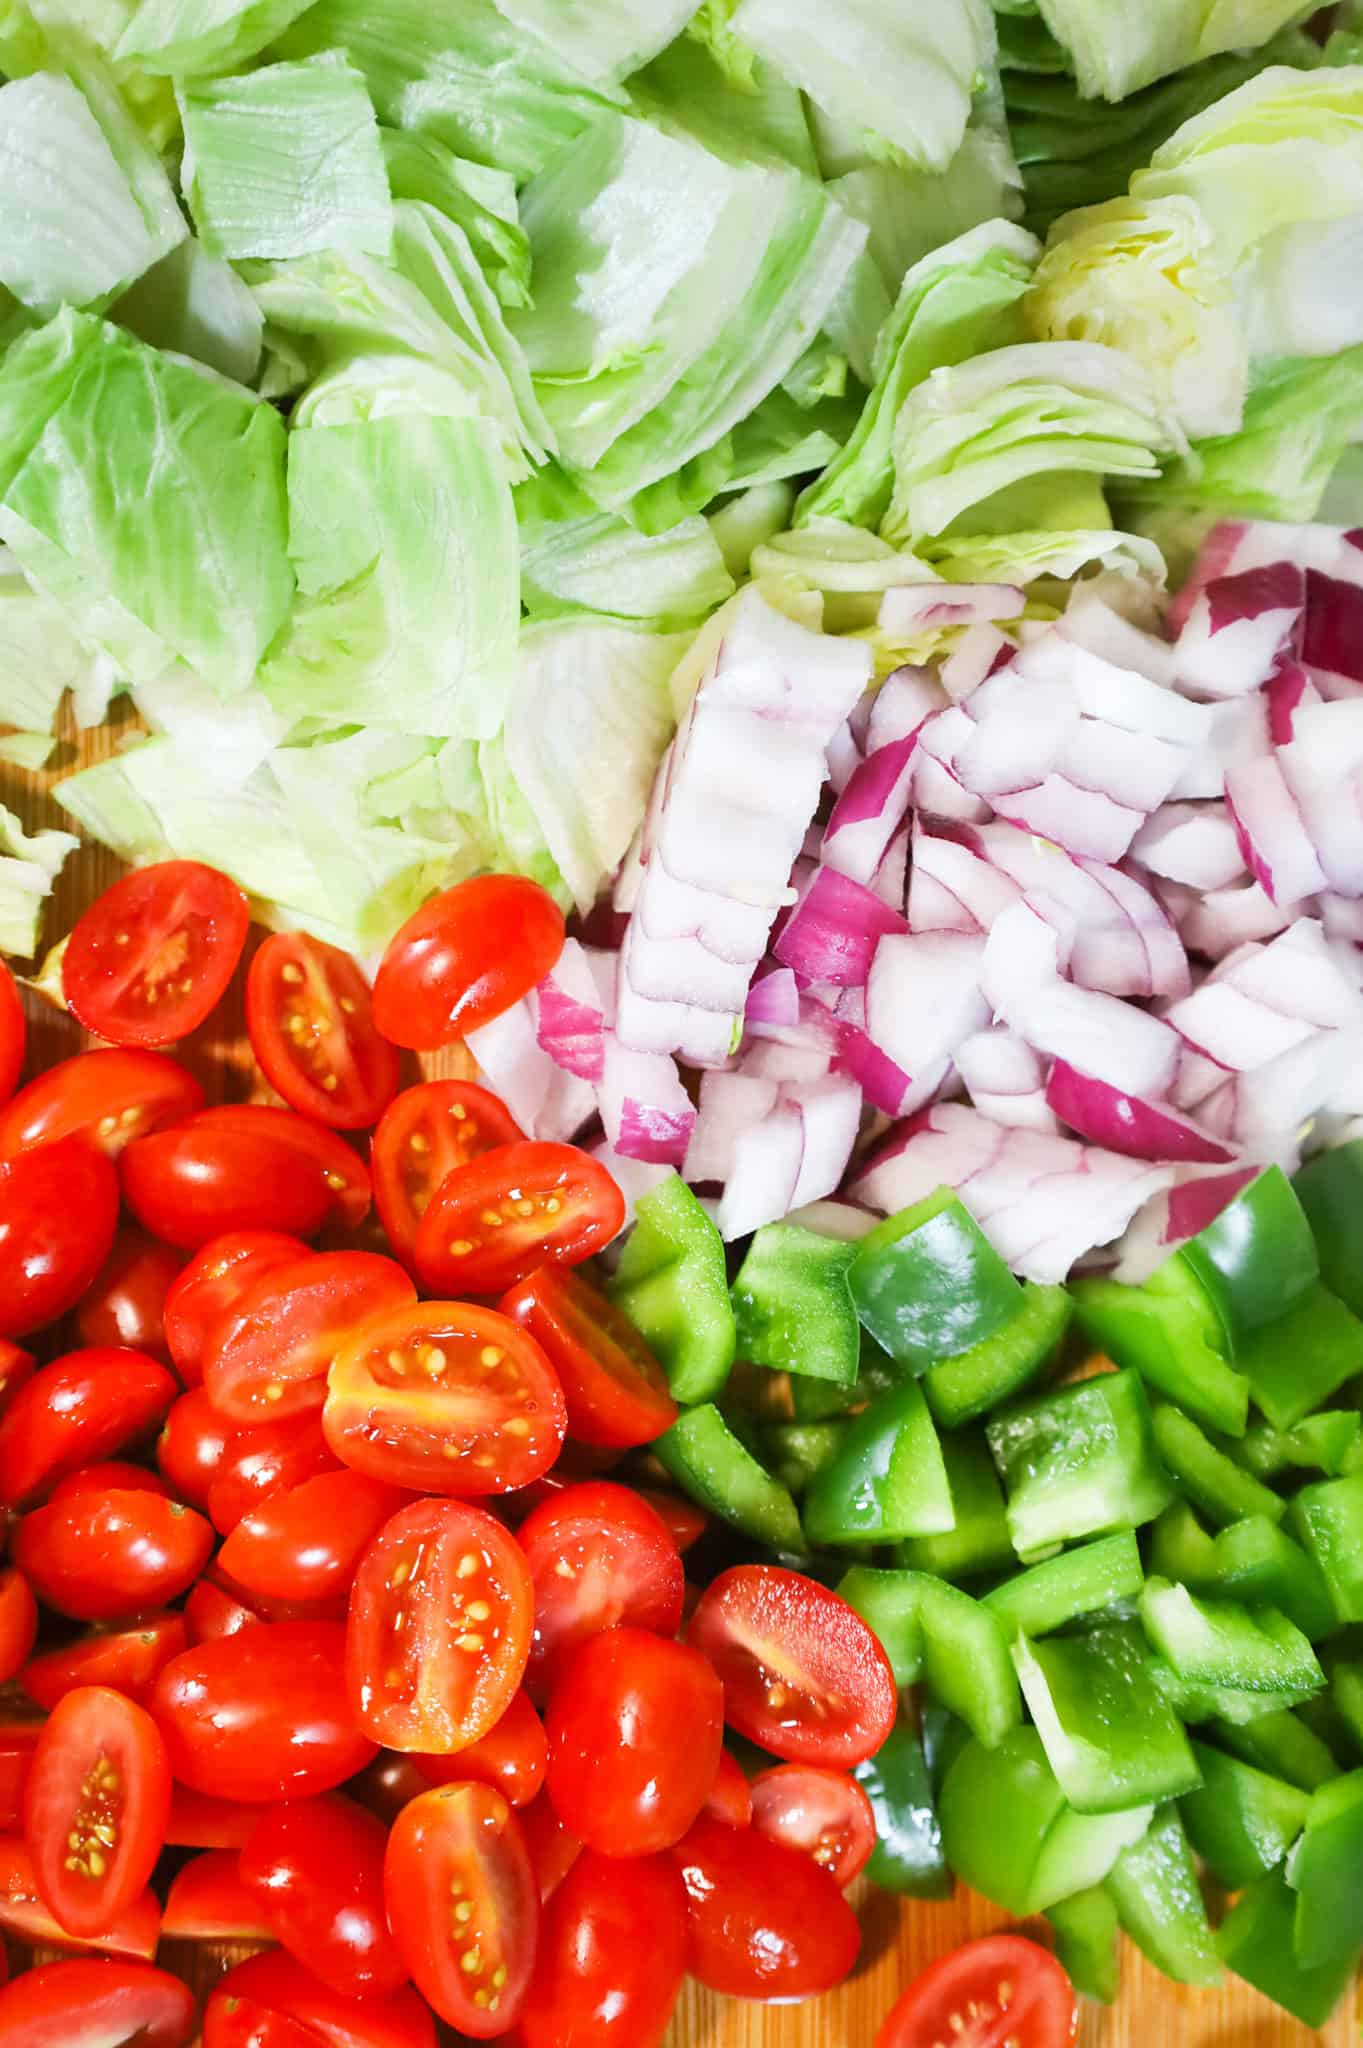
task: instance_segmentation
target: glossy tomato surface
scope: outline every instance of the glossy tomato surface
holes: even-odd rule
[[[26,1046],[27,1026],[21,1000],[12,972],[6,966],[0,974],[0,1103],[13,1094],[22,1070]]]
[[[564,917],[547,893],[534,881],[507,875],[485,875],[457,884],[428,902],[405,923],[386,949],[374,986],[374,1018],[379,1030],[395,1045],[430,1051],[465,1036],[513,1006],[550,972],[563,948]]]
[[[195,1941],[270,1942],[276,1937],[254,1891],[241,1876],[239,1852],[235,1849],[209,1849],[184,1864],[170,1882],[162,1919],[162,1933],[166,1938]]]
[[[536,1966],[519,2027],[526,2048],[657,2048],[672,2016],[685,1971],[688,1942],[687,1897],[673,1860],[665,1856],[620,1861],[586,1852],[569,1869],[543,1913]]]
[[[367,1996],[393,1990],[407,1980],[407,1967],[389,1929],[385,1911],[383,1878],[386,1831],[380,1822],[349,1799],[330,1794],[266,1808],[240,1855],[240,1874],[272,1934],[328,1986],[350,1996]]]
[[[357,1730],[347,1706],[344,1683],[345,1631],[337,1624],[296,1622],[255,1625],[222,1640],[202,1643],[174,1659],[158,1674],[149,1707],[163,1734],[174,1777],[197,1791],[263,1803],[329,1790],[367,1765],[376,1745]]]
[[[250,920],[246,895],[222,872],[192,861],[168,861],[136,870],[111,886],[76,922],[62,960],[62,988],[72,1012],[87,1029],[118,1046],[160,1046],[187,1036],[205,1020],[225,992],[243,950]]]
[[[535,1617],[528,1681],[535,1696],[544,1697],[561,1662],[589,1636],[622,1623],[668,1636],[675,1635],[681,1623],[685,1585],[682,1563],[672,1539],[653,1510],[634,1491],[609,1481],[594,1479],[567,1488],[535,1508],[517,1532],[534,1585]]]
[[[208,1487],[208,1510],[214,1525],[223,1535],[229,1533],[250,1508],[321,1473],[339,1469],[339,1463],[325,1441],[319,1415],[308,1413],[271,1422],[235,1427]]]
[[[338,1128],[359,1129],[375,1123],[395,1095],[399,1078],[399,1054],[375,1029],[370,987],[353,957],[304,932],[271,934],[253,957],[247,980],[246,1011],[251,1045],[262,1072],[287,1103],[302,1114]]]
[[[425,1783],[438,1784],[467,1780],[494,1786],[514,1808],[522,1808],[536,1798],[545,1780],[549,1743],[542,1723],[525,1691],[517,1693],[494,1728],[479,1741],[451,1755],[415,1755],[412,1760]]]
[[[204,1350],[217,1323],[258,1276],[305,1256],[308,1248],[301,1239],[280,1232],[249,1232],[231,1233],[209,1241],[184,1265],[168,1293],[163,1314],[166,1342],[175,1368],[187,1387],[202,1382]]]
[[[17,1675],[28,1660],[37,1633],[38,1615],[33,1593],[22,1573],[12,1568],[0,1569],[0,1683],[7,1683]]]
[[[323,1406],[329,1362],[353,1329],[374,1317],[392,1314],[415,1304],[415,1290],[405,1270],[393,1260],[361,1250],[306,1254],[296,1262],[272,1268],[249,1283],[220,1317],[208,1337],[203,1356],[204,1386],[217,1409],[234,1420],[249,1424],[297,1415]]]
[[[165,1340],[164,1311],[166,1298],[183,1265],[183,1255],[157,1241],[133,1225],[118,1231],[107,1259],[77,1309],[77,1327],[83,1346],[121,1346],[148,1353],[163,1361],[169,1356]]]
[[[348,1231],[356,1230],[368,1215],[372,1202],[372,1186],[368,1168],[353,1145],[339,1132],[285,1108],[256,1103],[215,1105],[201,1113],[203,1128],[280,1145],[303,1157],[320,1179],[330,1199],[329,1221]]]
[[[469,1503],[425,1499],[403,1508],[385,1527],[363,1557],[352,1588],[346,1648],[347,1691],[354,1719],[376,1742],[394,1750],[449,1753],[482,1739],[496,1726],[522,1683],[529,1651],[533,1597],[528,1567],[516,1541],[496,1519]]]
[[[72,1618],[90,1621],[120,1620],[173,1600],[188,1589],[207,1561],[213,1542],[213,1529],[203,1517],[178,1503],[144,1489],[115,1491],[101,1496],[84,1494],[34,1510],[21,1520],[13,1540],[13,1555],[41,1602]]]
[[[125,1347],[98,1346],[67,1353],[41,1369],[21,1388],[0,1421],[0,1501],[14,1508],[44,1495],[59,1480],[83,1467],[102,1461],[161,1422],[177,1397],[178,1383],[167,1367],[148,1355]]]
[[[97,1276],[112,1246],[118,1217],[118,1179],[109,1161],[80,1138],[67,1138],[0,1162],[0,1337],[18,1337],[56,1321],[77,1303]]]
[[[745,1828],[732,1827],[703,1815],[673,1853],[689,1898],[690,1973],[709,1988],[732,1996],[773,2000],[806,1997],[832,1988],[847,1978],[861,1945],[858,1922],[831,1878],[806,1855]]]
[[[199,1792],[177,1782],[173,1786],[166,1836],[168,1846],[199,1848],[240,1848],[248,1838],[260,1810],[238,1802]]]
[[[132,1700],[144,1701],[159,1670],[188,1645],[184,1614],[164,1609],[141,1616],[126,1629],[92,1632],[63,1647],[30,1659],[20,1678],[24,1693],[38,1705],[49,1711],[68,1693],[85,1686],[108,1687]]]
[[[908,1987],[889,2014],[876,2038],[876,2048],[928,2048],[939,2039],[971,2048],[1070,2048],[1078,2033],[1078,2004],[1063,1967],[1045,1950],[1019,1936],[1001,1933],[972,1942],[942,1958]]]
[[[210,2000],[205,2015],[202,2048],[317,2048],[321,2036],[305,2022],[249,1999],[235,1997]]]
[[[552,1895],[584,1850],[583,1844],[566,1826],[558,1815],[546,1788],[519,1812],[523,1835],[542,1901]]]
[[[78,1936],[104,1933],[131,1905],[146,1885],[164,1843],[171,1782],[164,1744],[154,1721],[140,1706],[106,1687],[84,1687],[66,1694],[51,1712],[37,1744],[25,1798],[25,1834],[43,1895],[60,1922]]]
[[[137,2048],[186,2048],[195,2030],[195,2001],[187,1986],[168,1973],[145,1965],[81,1959],[44,1965],[24,1972],[0,1992],[0,2039],[10,2048],[109,2048],[114,2044],[137,2043]]]
[[[428,1291],[498,1295],[543,1265],[575,1265],[605,1247],[625,1225],[624,1196],[602,1164],[578,1148],[562,1144],[525,1141],[485,1153],[446,1176],[429,1203],[418,1230],[414,1263]]]
[[[131,1140],[185,1118],[203,1106],[204,1090],[193,1074],[177,1060],[164,1054],[136,1049],[112,1048],[80,1053],[39,1073],[0,1110],[0,1158],[10,1158],[23,1151],[76,1135],[114,1159]]]
[[[436,2048],[435,2023],[417,1993],[405,1988],[391,1995],[355,2000],[329,1989],[285,1952],[275,1950],[240,1963],[221,1980],[210,1999],[205,2028],[205,2048],[210,2048],[217,2017],[228,2004],[241,2000],[293,2019],[308,2027],[325,2048]]]
[[[439,2016],[476,2040],[504,2034],[514,2022],[525,1997],[534,1958],[539,1916],[539,1893],[515,1815],[498,1792],[477,1784],[454,1784],[432,1790],[406,1805],[396,1817],[389,1835],[384,1866],[384,1884],[389,1922],[416,1985]]]
[[[401,1490],[350,1470],[319,1474],[250,1507],[225,1540],[219,1555],[218,1567],[239,1586],[268,1600],[313,1601],[347,1592],[363,1552],[384,1525],[407,1500]]]
[[[862,1787],[847,1774],[812,1765],[784,1764],[761,1773],[751,1782],[751,1822],[758,1832],[807,1853],[845,1890],[866,1865],[876,1844],[874,1812]]]
[[[109,1926],[90,1936],[76,1935],[58,1921],[48,1905],[39,1884],[35,1860],[25,1840],[19,1837],[0,1839],[0,1929],[35,1948],[55,1948],[73,1952],[153,1960],[160,1937],[161,1914],[159,1902],[151,1888],[145,1888]]]
[[[172,1404],[157,1440],[156,1452],[158,1467],[174,1494],[196,1507],[206,1508],[211,1482],[222,1465],[230,1444],[239,1433],[237,1426],[227,1421],[212,1405],[202,1387],[193,1387]]]
[[[739,1827],[750,1825],[753,1818],[753,1793],[748,1778],[731,1752],[726,1747],[721,1753],[714,1783],[705,1803],[704,1811],[717,1819]]]
[[[414,1256],[418,1225],[436,1188],[448,1173],[490,1149],[520,1140],[524,1136],[498,1097],[475,1083],[454,1079],[428,1081],[403,1090],[386,1110],[373,1136],[371,1159],[375,1199],[383,1225],[398,1257],[409,1263]]]
[[[161,1475],[131,1460],[106,1460],[92,1465],[82,1466],[66,1475],[53,1486],[48,1497],[50,1503],[56,1503],[87,1494],[122,1490],[149,1491],[167,1499],[174,1497],[174,1491]]]
[[[224,1128],[211,1120],[212,1111],[201,1111],[185,1121],[132,1142],[121,1155],[120,1172],[124,1199],[136,1218],[159,1240],[191,1252],[227,1232],[270,1230],[305,1237],[315,1235],[334,1208],[333,1195],[316,1161],[263,1129],[249,1124]]]
[[[355,1469],[413,1490],[473,1496],[511,1491],[535,1479],[554,1462],[564,1438],[566,1416],[558,1382],[537,1344],[521,1328],[493,1310],[463,1303],[427,1301],[397,1308],[363,1323],[336,1347],[328,1382],[322,1427],[335,1454]]]
[[[547,1266],[533,1273],[504,1297],[499,1307],[533,1335],[553,1365],[562,1387],[567,1408],[569,1433],[579,1442],[619,1449],[650,1443],[674,1423],[678,1413],[661,1366],[637,1329],[601,1292],[573,1270]]]

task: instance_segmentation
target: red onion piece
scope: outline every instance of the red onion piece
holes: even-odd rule
[[[858,883],[870,884],[908,809],[916,735],[882,745],[859,765],[837,800],[823,838],[822,855],[827,864]]]
[[[551,974],[538,987],[537,1041],[559,1067],[585,1081],[598,1085],[603,1076],[608,1016],[599,981],[585,947],[570,936]]]
[[[879,617],[880,629],[894,639],[910,640],[920,632],[956,626],[971,626],[1018,618],[1025,606],[1025,593],[1020,586],[1000,584],[953,584],[937,582],[893,586],[882,595]]]
[[[1046,1100],[1059,1119],[1080,1136],[1110,1150],[1138,1158],[1175,1163],[1226,1163],[1235,1156],[1231,1150],[1165,1104],[1129,1095],[1087,1075],[1080,1074],[1061,1059],[1052,1066],[1046,1089]]]
[[[567,1142],[594,1116],[596,1104],[593,1086],[560,1068],[538,1042],[538,1001],[534,992],[487,1024],[467,1034],[466,1041],[487,1086],[502,1099],[518,1125],[530,1138]]]
[[[990,1009],[980,989],[980,978],[986,942],[982,936],[938,932],[884,937],[877,946],[866,987],[866,1028],[871,1041],[910,1077],[946,1063],[962,1041],[987,1025]]]
[[[1229,886],[1243,875],[1244,865],[1235,830],[1223,803],[1169,802],[1152,815],[1134,839],[1130,857],[1152,873],[1199,890],[1210,890]]]
[[[1197,596],[1181,630],[1175,651],[1180,683],[1185,689],[1213,699],[1248,695],[1265,685],[1299,636],[1306,603],[1306,578],[1301,566],[1286,560],[1209,580]]]
[[[907,934],[908,924],[867,888],[829,866],[818,869],[783,928],[773,949],[775,957],[807,981],[825,982],[840,987],[865,985],[879,941],[890,934]]]
[[[1319,923],[1302,917],[1271,943],[1245,945],[1220,963],[1191,995],[1170,1006],[1166,1017],[1191,1046],[1233,1072],[1244,1072],[1261,1066],[1319,1032],[1355,1026],[1363,1019],[1363,998],[1346,977],[1324,939]]]
[[[674,1060],[669,1055],[644,1053],[622,1047],[613,1033],[608,1036],[598,1100],[607,1142],[622,1155],[652,1163],[679,1167],[683,1164],[697,1114],[680,1080]]]
[[[994,1027],[971,1036],[956,1049],[953,1063],[974,1107],[998,1124],[1055,1134],[1059,1129],[1058,1119],[1046,1100],[1046,1064],[1034,1048],[1005,1027]]]

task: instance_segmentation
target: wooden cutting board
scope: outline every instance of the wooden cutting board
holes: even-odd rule
[[[810,2006],[765,2008],[722,1999],[688,1985],[665,2048],[873,2048],[877,2027],[903,1986],[950,1946],[1007,1924],[1006,1917],[980,1898],[962,1892],[949,1904],[902,1902],[868,1888],[860,1898],[864,1941],[860,1968],[845,1988]],[[1188,1990],[1169,1984],[1127,1944],[1121,1999],[1111,2011],[1086,2005],[1080,2039],[1083,2048],[1304,2048],[1321,2041],[1329,2048],[1356,2048],[1358,2017],[1347,2000],[1329,2029],[1318,2036],[1230,1977],[1216,1992]],[[47,770],[28,775],[0,765],[0,797],[28,827],[70,824],[49,794],[52,785],[75,768],[105,757],[135,726],[124,714],[107,726],[82,736],[71,726]],[[230,1001],[208,1027],[180,1050],[214,1096],[244,1096],[255,1082],[238,1002]],[[57,941],[88,902],[119,873],[119,864],[103,850],[89,846],[71,859],[59,881],[45,926],[45,943]],[[30,998],[30,1072],[79,1050],[84,1040],[67,1017]],[[166,1943],[160,1960],[205,1990],[236,1955],[229,1951]],[[455,1071],[458,1054],[423,1062],[428,1072]]]

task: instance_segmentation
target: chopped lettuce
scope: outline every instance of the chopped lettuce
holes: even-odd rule
[[[230,71],[249,60],[275,40],[306,8],[310,0],[139,0],[114,47],[114,57],[150,73],[183,78]]]
[[[191,237],[160,260],[110,308],[110,317],[152,346],[192,358],[240,384],[254,382],[262,353],[263,316],[250,290],[230,264],[207,253],[201,243]]]
[[[713,534],[703,519],[694,515],[658,535],[644,533],[617,514],[600,510],[575,483],[551,466],[517,488],[515,499],[521,558],[521,597],[532,614],[576,608],[667,629],[698,622],[732,594],[734,586]]]
[[[1301,0],[1191,0],[1140,0],[1140,4],[1115,7],[1107,0],[1037,0],[1045,26],[1068,53],[1084,96],[1118,101],[1151,82],[1222,52],[1255,48],[1304,15]]]
[[[460,158],[432,136],[387,128],[380,134],[393,198],[429,204],[461,227],[479,264],[501,303],[508,308],[530,304],[530,252],[527,238],[520,228],[515,183],[509,174]]]
[[[640,68],[682,32],[691,11],[692,0],[497,0],[499,11],[531,39],[554,51],[559,61],[594,81],[619,82]]]
[[[60,610],[29,583],[8,551],[0,547],[0,723],[49,736],[55,731],[58,708],[67,689],[88,691],[93,659],[70,632]]]
[[[0,804],[0,953],[31,959],[37,951],[45,901],[66,858],[80,845],[78,839],[66,832],[49,829],[26,835],[19,818]]]

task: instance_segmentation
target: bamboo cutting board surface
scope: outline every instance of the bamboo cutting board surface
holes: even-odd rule
[[[842,1990],[806,2007],[762,2007],[721,1999],[688,1984],[665,2048],[873,2048],[877,2028],[902,1987],[950,1946],[1009,1924],[996,1908],[961,1890],[949,1905],[898,1901],[884,1893],[858,1888],[864,1947],[856,1975]],[[1121,1999],[1110,2012],[1086,2003],[1080,2037],[1082,2048],[1309,2048],[1309,2044],[1356,2048],[1359,2017],[1348,1999],[1323,2035],[1304,2028],[1233,1978],[1211,1993],[1170,1985],[1126,1944]],[[49,794],[52,785],[76,767],[104,757],[135,728],[125,714],[85,736],[67,727],[49,768],[30,775],[0,765],[0,797],[26,825],[70,825]],[[233,996],[206,1029],[180,1050],[213,1095],[243,1096],[253,1084],[239,1001]],[[71,859],[59,880],[44,928],[44,943],[56,943],[89,901],[116,877],[120,865],[104,850],[87,846]],[[30,996],[29,1073],[81,1049],[82,1036],[65,1016]],[[206,1991],[236,1952],[167,1942],[159,1960]],[[429,1072],[452,1071],[458,1054],[425,1063]]]

